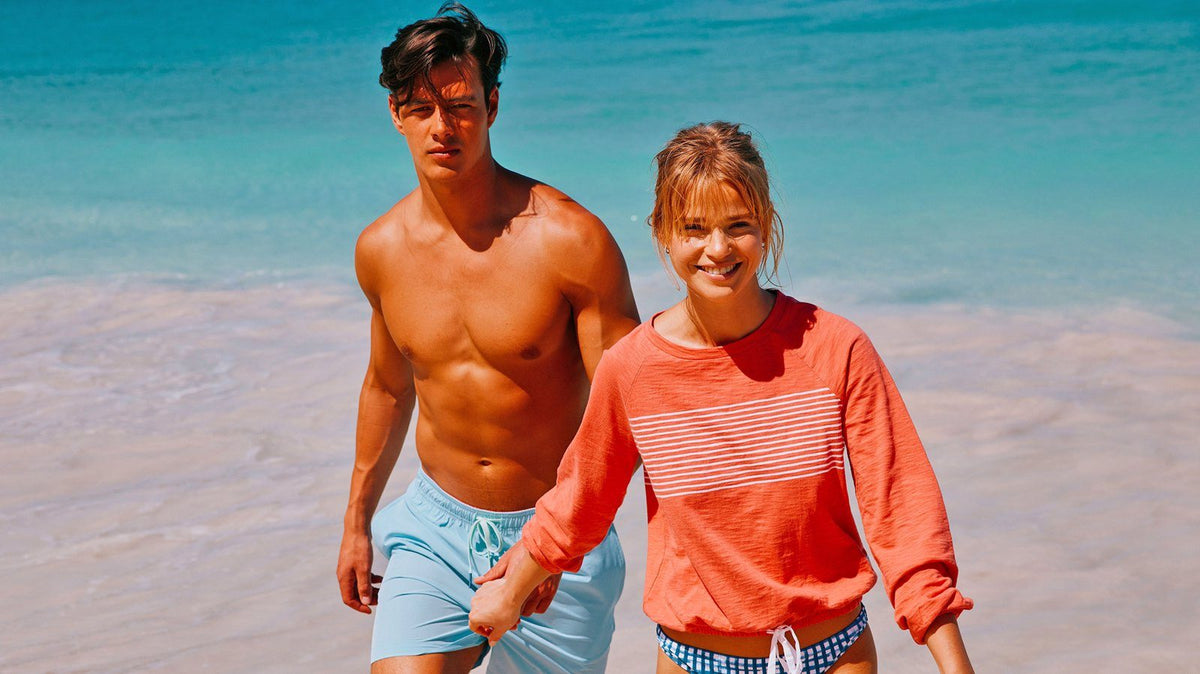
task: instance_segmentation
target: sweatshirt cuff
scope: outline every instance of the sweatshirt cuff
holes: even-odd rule
[[[583,557],[572,558],[553,542],[553,538],[540,524],[538,514],[523,527],[522,534],[522,542],[527,551],[537,564],[552,575],[566,571],[573,572],[578,571],[582,564]]]
[[[956,589],[952,587],[932,601],[906,617],[898,617],[901,628],[907,628],[915,643],[923,646],[926,642],[928,632],[933,623],[943,615],[950,614],[956,618],[964,611],[973,607],[973,602]]]

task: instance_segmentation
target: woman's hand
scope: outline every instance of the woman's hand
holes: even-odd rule
[[[522,617],[527,617],[535,613],[543,613],[547,611],[556,593],[561,580],[561,572],[549,576],[538,584],[525,600],[521,612]],[[478,585],[503,578],[507,573],[510,562],[518,557],[524,549],[519,539],[513,546],[509,548],[493,567],[481,576],[474,579],[474,583]]]
[[[472,631],[487,638],[490,645],[494,646],[504,633],[517,627],[521,617],[521,610],[525,600],[525,596],[516,596],[512,593],[511,582],[507,577],[485,582],[476,592],[472,600],[469,616],[469,626]]]
[[[516,627],[523,611],[526,616],[535,611],[544,611],[557,588],[557,576],[553,576],[536,562],[525,549],[519,540],[501,558],[493,568],[474,581],[481,585],[473,597],[469,619],[469,626],[472,631],[486,637],[491,645],[495,644],[505,632]]]

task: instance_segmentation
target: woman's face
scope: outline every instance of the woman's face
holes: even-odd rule
[[[721,183],[717,208],[702,209],[697,205],[689,205],[681,232],[668,243],[667,250],[674,272],[685,282],[689,294],[696,300],[719,301],[734,301],[741,297],[753,297],[759,288],[757,271],[765,253],[762,229],[743,200],[732,186]]]

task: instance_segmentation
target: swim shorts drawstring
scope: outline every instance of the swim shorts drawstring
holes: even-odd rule
[[[768,674],[776,674],[777,666],[782,668],[783,674],[802,674],[805,670],[805,664],[804,651],[793,628],[789,626],[782,626],[770,631],[772,638]]]
[[[473,578],[483,574],[478,568],[477,557],[487,557],[489,566],[484,571],[488,570],[497,563],[504,551],[504,542],[503,537],[495,521],[481,517],[476,517],[470,528],[468,555],[470,559],[470,568]]]

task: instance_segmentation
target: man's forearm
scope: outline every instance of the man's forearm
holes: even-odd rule
[[[410,390],[398,396],[378,387],[365,384],[360,395],[356,433],[356,450],[348,503],[344,523],[345,529],[367,531],[369,523],[400,453],[414,409],[415,394]]]

